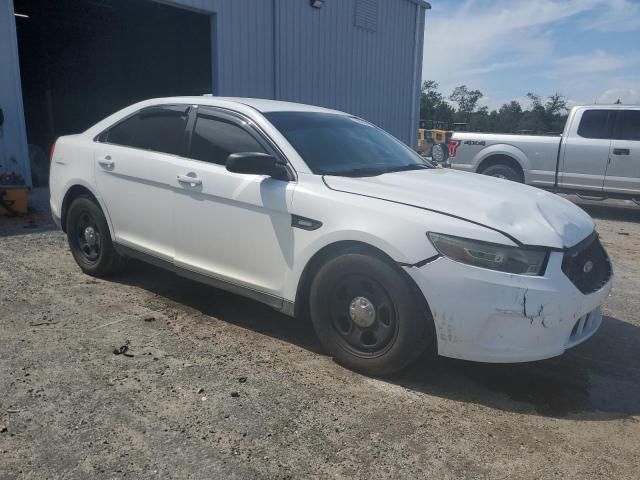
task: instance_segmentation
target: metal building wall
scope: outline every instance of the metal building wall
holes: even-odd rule
[[[31,184],[31,176],[24,119],[22,108],[22,97],[14,16],[13,0],[0,0],[0,106],[5,114],[4,126],[0,127],[0,173],[8,171],[17,171],[23,176],[29,185]]]
[[[214,93],[219,95],[263,97],[318,105],[346,111],[363,117],[375,123],[411,145],[415,144],[418,121],[418,108],[424,28],[424,2],[420,0],[378,0],[378,18],[376,32],[355,26],[356,0],[327,0],[321,9],[311,8],[309,0],[174,0],[169,2],[216,14],[214,49],[217,53],[214,75],[218,83]]]
[[[423,0],[378,0],[376,32],[355,26],[356,0],[327,0],[321,9],[311,8],[309,0],[156,0],[210,14],[215,28],[212,41],[215,54],[212,91],[219,95],[261,97],[308,103],[346,111],[370,120],[412,146],[416,143],[424,22],[424,9],[429,7]],[[5,123],[0,141],[0,170],[19,170],[30,183],[30,171],[23,112],[12,0],[0,0],[0,106],[5,112]]]

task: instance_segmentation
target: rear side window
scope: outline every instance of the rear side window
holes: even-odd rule
[[[255,152],[266,153],[264,149],[256,139],[246,130],[230,122],[207,115],[199,114],[196,120],[192,136],[189,157],[198,160],[224,165],[228,156],[233,153],[248,152]]]
[[[613,138],[619,140],[640,140],[640,110],[622,110],[617,113],[617,118]]]
[[[176,155],[184,155],[186,143],[186,137],[187,109],[183,106],[167,106],[165,107],[153,107],[141,111],[116,125],[100,137],[100,140],[114,144]]]
[[[583,113],[578,129],[578,135],[584,138],[601,139],[606,139],[610,138],[608,130],[608,123],[610,111],[606,110],[588,110]]]

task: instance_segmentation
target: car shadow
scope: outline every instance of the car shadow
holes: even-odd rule
[[[589,340],[558,357],[541,361],[516,364],[489,364],[442,358],[422,358],[407,370],[389,381],[416,391],[460,401],[471,402],[503,410],[531,413],[558,418],[570,417],[575,419],[602,420],[632,416],[640,414],[640,358],[637,354],[640,344],[640,328],[636,326],[606,315],[598,332]]]
[[[640,206],[632,205],[625,205],[611,204],[607,202],[599,203],[597,204],[593,202],[586,202],[579,200],[574,200],[577,205],[588,213],[592,217],[596,219],[622,221],[627,222],[640,223]]]
[[[501,410],[561,418],[569,417],[590,420],[606,420],[640,414],[640,327],[606,316],[597,334],[590,340],[553,359],[520,364],[483,364],[426,355],[401,374],[380,380],[398,385],[414,391],[457,401],[474,403]],[[111,279],[116,282],[142,288],[168,300],[231,324],[296,345],[317,354],[324,354],[310,322],[291,318],[257,302],[179,277],[169,272],[138,262],[132,262],[128,271]]]

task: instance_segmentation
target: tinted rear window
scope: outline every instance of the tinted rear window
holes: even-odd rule
[[[608,120],[610,111],[606,110],[588,110],[583,113],[578,130],[578,135],[584,138],[603,139],[609,138],[608,127]]]
[[[187,119],[186,109],[182,106],[176,107],[166,106],[168,107],[154,107],[143,110],[114,126],[107,133],[105,140],[109,143],[176,155],[184,155],[186,134],[185,130]]]
[[[640,110],[623,110],[618,112],[617,117],[616,126],[614,130],[614,138],[620,140],[640,140]]]

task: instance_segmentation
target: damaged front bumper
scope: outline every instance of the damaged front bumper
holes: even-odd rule
[[[563,252],[553,252],[550,256],[545,276],[538,277],[508,274],[465,265],[443,257],[420,267],[408,266],[404,269],[411,276],[423,293],[432,311],[437,335],[438,353],[443,356],[483,362],[520,362],[544,359],[562,354],[565,350],[582,342],[592,336],[601,324],[602,316],[600,307],[610,292],[612,279],[595,292],[586,295],[580,292],[561,270]]]

